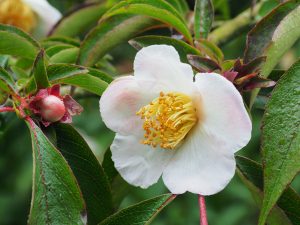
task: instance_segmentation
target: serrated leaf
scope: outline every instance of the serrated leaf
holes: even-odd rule
[[[245,53],[244,59],[245,63],[246,63],[257,57],[262,56],[267,56],[266,61],[262,68],[260,73],[262,77],[268,77],[271,72],[278,63],[285,52],[292,47],[293,44],[299,39],[300,35],[300,0],[292,0],[286,2],[282,4],[277,7],[266,16],[249,32],[247,40],[247,47]],[[250,106],[252,105],[257,95],[259,90],[254,90],[251,97]]]
[[[214,11],[213,4],[211,0],[197,0],[195,1],[194,12],[194,31],[195,39],[198,40],[201,38],[205,39],[207,38],[212,26],[212,24],[214,17]]]
[[[150,224],[150,223],[159,212],[175,198],[175,195],[169,194],[165,194],[142,202],[124,209],[109,217],[101,223],[98,225],[121,225],[119,224],[126,225],[145,225]]]
[[[170,37],[149,35],[150,36],[144,36],[135,38],[129,41],[130,44],[138,50],[139,50],[143,47],[144,47],[156,44],[164,44],[173,46],[178,52],[182,61],[187,63],[187,55],[190,54],[197,55],[201,55],[200,51],[199,50],[180,40],[175,39]]]
[[[35,82],[38,89],[43,89],[49,87],[50,85],[47,74],[46,67],[45,51],[42,49],[38,54],[35,60],[32,72],[33,73]]]
[[[9,94],[13,94],[16,93],[15,88],[15,84],[13,79],[9,73],[4,69],[1,66],[0,68],[0,89],[5,92]]]
[[[300,223],[300,216],[297,216],[300,209],[300,197],[292,188],[288,187],[283,193],[275,206],[272,210],[268,218],[268,224],[273,225],[271,224],[288,225],[288,224],[299,225]],[[236,156],[237,167],[237,171],[242,180],[251,191],[258,205],[261,207],[263,196],[263,169],[261,165],[254,161],[250,159],[240,156]]]
[[[96,26],[86,37],[83,41],[80,50],[78,61],[80,65],[92,66],[98,62],[107,52],[120,43],[125,42],[132,38],[146,29],[158,23],[154,20],[145,16],[127,15],[119,15],[107,19]]]
[[[82,195],[75,178],[69,166],[61,154],[51,143],[45,136],[37,125],[30,119],[27,123],[31,133],[33,149],[33,189],[32,193],[33,193],[30,213],[28,221],[29,225],[37,224],[41,225],[46,224],[86,224],[85,217],[86,212],[85,208],[85,204],[82,198]]]
[[[300,69],[300,61],[298,61],[286,72],[278,82],[267,105],[265,115],[263,120],[262,137],[262,146],[264,166],[264,200],[259,224],[263,225],[270,211],[288,184],[292,181],[294,177],[300,170],[300,87],[300,81],[299,77]]]
[[[75,64],[79,53],[79,48],[75,47],[71,48],[70,48],[62,50],[55,54],[50,57],[49,61],[52,63],[66,63]]]
[[[126,1],[122,1],[109,10],[108,12],[104,14],[101,20],[104,20],[113,16],[123,14],[131,14],[148,16],[152,18],[160,21],[171,26],[183,35],[188,42],[192,44],[192,38],[188,28],[184,20],[178,12],[173,6],[162,0],[155,0],[157,1],[149,0],[130,0]]]
[[[56,25],[50,33],[50,35],[59,35],[75,37],[76,36],[81,36],[91,29],[91,28],[97,24],[97,22],[104,13],[108,8],[106,4],[100,3],[95,4],[94,2],[94,4],[90,4],[82,5],[80,8],[73,11],[64,16]]]
[[[0,24],[0,54],[4,54],[33,59],[35,58],[40,48],[39,44],[27,34],[21,30],[15,27]]]
[[[87,211],[88,224],[93,225],[97,224],[113,213],[112,196],[109,183],[103,169],[94,155],[88,145],[78,132],[71,126],[66,124],[55,124],[53,127],[56,134],[56,141],[57,147],[67,161],[77,179],[86,203]]]

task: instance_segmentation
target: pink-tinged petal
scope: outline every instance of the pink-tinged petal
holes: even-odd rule
[[[166,92],[171,91],[176,91],[184,93],[189,94],[193,88],[193,71],[191,66],[187,64],[181,62],[178,54],[174,47],[166,45],[151,45],[151,46],[143,48],[138,52],[135,58],[134,65],[134,74],[137,80],[142,86],[146,80],[148,84],[153,84],[150,86],[143,87],[147,90],[162,91]]]
[[[68,111],[66,111],[64,115],[61,119],[60,122],[63,123],[68,123],[68,124],[72,123],[72,117]]]
[[[225,71],[223,74],[223,76],[231,82],[233,82],[236,77],[237,77],[238,73],[239,72],[231,71]]]
[[[35,96],[31,97],[29,104],[29,109],[33,111],[32,112],[36,114],[40,113],[40,107],[39,102],[43,99],[49,96],[49,93],[47,89],[42,89],[40,90],[39,90],[37,94]]]
[[[103,120],[107,127],[116,132],[125,135],[130,134],[137,133],[141,132],[143,122],[141,118],[135,114],[141,107],[146,105],[150,103],[155,97],[150,94],[152,93],[145,93],[142,87],[138,84],[133,76],[127,76],[119,78],[112,82],[103,94],[100,100],[100,112]]]
[[[201,105],[199,106],[202,110],[202,119],[199,121],[207,133],[212,137],[225,145],[225,149],[233,153],[244,147],[249,141],[251,137],[252,123],[246,110],[241,96],[232,83],[222,76],[214,73],[205,73],[201,74],[197,74],[195,84],[198,88],[201,100]]]
[[[170,191],[175,194],[181,194],[187,191],[197,194],[204,195],[212,195],[224,189],[233,177],[235,172],[235,162],[234,155],[227,146],[223,144],[221,140],[216,139],[208,134],[198,125],[187,138],[181,147],[176,151],[176,155],[171,159],[163,172],[163,176],[162,177],[165,184]]]
[[[82,111],[83,113],[83,107],[73,99],[70,95],[66,95],[65,97],[64,95],[63,101],[66,108],[68,112],[71,116],[73,116],[81,114]]]
[[[140,144],[140,138],[132,135],[128,136],[124,136],[119,134],[117,134],[111,146],[112,156],[112,160],[114,161],[115,167],[123,178],[129,183],[135,186],[139,186],[143,188],[146,188],[153,184],[157,182],[170,158],[174,155],[174,151],[160,149],[158,148],[153,148],[147,145]]]
[[[60,85],[56,85],[52,86],[49,90],[49,94],[52,95],[57,96],[55,97],[60,97]]]

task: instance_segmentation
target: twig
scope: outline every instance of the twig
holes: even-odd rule
[[[10,107],[0,107],[0,112],[13,112],[16,110],[14,108]]]

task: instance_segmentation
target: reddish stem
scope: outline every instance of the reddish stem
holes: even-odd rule
[[[208,223],[206,209],[205,199],[204,196],[200,195],[199,196],[199,207],[200,211],[199,209],[200,217],[200,225],[208,225]]]
[[[16,110],[14,108],[10,107],[0,107],[0,112],[13,112]]]

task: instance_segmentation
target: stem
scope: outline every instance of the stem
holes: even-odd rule
[[[200,221],[200,225],[208,225],[207,215],[206,210],[205,197],[201,195],[199,195],[199,205]]]
[[[246,10],[233,19],[226,22],[223,25],[211,32],[208,39],[218,45],[221,45],[234,38],[239,33],[243,31],[248,28],[248,27],[254,23],[254,21],[253,17],[258,13],[260,8],[262,4],[262,0],[260,3],[258,3],[252,8]]]
[[[0,107],[0,112],[14,112],[15,111],[14,108],[10,107]]]

